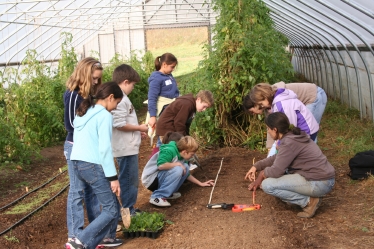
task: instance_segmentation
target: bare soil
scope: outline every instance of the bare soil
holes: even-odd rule
[[[252,192],[247,190],[248,182],[244,180],[244,175],[250,167],[254,157],[258,160],[266,156],[258,152],[241,148],[223,148],[215,151],[199,151],[199,156],[202,167],[194,170],[193,175],[202,181],[215,178],[222,162],[222,167],[214,191],[209,187],[202,188],[187,181],[180,189],[183,197],[171,201],[172,207],[160,208],[149,204],[150,191],[139,185],[139,195],[136,207],[149,212],[162,212],[166,214],[166,218],[174,223],[165,227],[157,239],[143,238],[126,239],[124,244],[118,249],[135,248],[354,248],[374,248],[373,193],[374,179],[361,182],[351,181],[347,175],[349,165],[335,165],[337,171],[335,188],[324,200],[313,219],[300,219],[296,215],[301,209],[296,206],[289,206],[276,198],[265,194],[260,189],[256,193],[256,203],[263,205],[260,210],[235,213],[230,210],[216,209],[208,209],[206,206],[212,193],[212,203],[252,204]],[[0,237],[1,248],[62,248],[67,239],[66,218],[66,208],[67,190],[56,199],[31,217]],[[30,186],[38,186],[59,173],[58,169],[66,165],[63,153],[63,146],[61,145],[42,150],[43,159],[34,161],[27,170],[5,171],[0,172],[0,183],[1,207],[25,193],[22,183],[26,182]],[[151,151],[148,140],[144,140],[141,147],[139,168],[141,173],[149,157]],[[12,224],[16,219],[1,215],[0,219],[2,231]],[[327,157],[333,157],[333,151],[326,151]],[[119,232],[117,237],[124,238],[123,234]]]

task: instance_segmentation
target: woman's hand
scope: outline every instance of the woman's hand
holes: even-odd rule
[[[111,181],[110,183],[112,192],[117,196],[120,196],[120,185],[118,180],[114,180],[116,181]]]
[[[254,181],[255,181],[255,175],[257,170],[253,165],[251,168],[247,173],[245,177],[245,181],[247,179],[251,181],[251,182]]]
[[[214,186],[215,182],[214,184],[214,180],[208,180],[210,181],[202,182],[200,186],[204,187],[213,186]]]
[[[250,184],[249,183],[248,189],[251,190],[256,191],[257,188],[260,187],[262,182],[265,178],[264,171],[262,171],[258,174],[258,178],[255,181]]]
[[[154,127],[156,123],[156,117],[150,117],[148,121],[148,125],[152,128],[154,128]]]

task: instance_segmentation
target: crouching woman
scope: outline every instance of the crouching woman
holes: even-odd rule
[[[306,133],[301,131],[298,127],[291,125],[285,113],[277,112],[269,115],[265,120],[269,134],[275,140],[279,140],[278,149],[278,154],[272,156],[257,162],[253,166],[246,174],[245,178],[253,182],[249,186],[249,190],[255,191],[259,186],[266,193],[279,198],[283,201],[300,206],[304,210],[296,215],[302,218],[312,218],[322,201],[321,197],[325,195],[331,191],[335,182],[335,170],[317,145],[310,138]],[[260,171],[256,180],[255,175],[256,171]]]

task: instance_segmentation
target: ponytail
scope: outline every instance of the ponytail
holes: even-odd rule
[[[96,103],[96,100],[101,99],[105,99],[111,95],[112,93],[115,99],[121,98],[119,99],[122,99],[123,95],[123,93],[121,89],[116,82],[109,82],[103,84],[98,87],[96,95],[89,95],[88,98],[83,101],[77,110],[77,115],[81,117],[85,115],[90,107],[94,107]]]
[[[289,127],[289,131],[290,131],[295,135],[300,135],[301,133],[301,129],[298,127],[296,127],[292,124],[290,124]]]
[[[161,69],[161,64],[160,60],[161,56],[157,56],[154,63],[155,65],[155,70],[158,71]]]
[[[155,62],[155,70],[158,71],[161,69],[162,63],[166,63],[168,65],[175,64],[173,63],[178,64],[178,60],[177,59],[173,54],[169,53],[164,53],[163,55],[159,56],[156,57]]]

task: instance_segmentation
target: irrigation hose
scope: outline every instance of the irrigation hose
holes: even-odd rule
[[[217,184],[218,176],[221,170],[223,161],[224,158],[222,158],[221,162],[220,167],[217,173],[214,184],[212,188],[212,189],[209,200],[208,204],[212,203],[211,202],[213,192],[216,185]]]
[[[0,233],[0,236],[6,233],[10,230],[12,229],[25,220],[36,212],[42,208],[58,196],[69,187],[70,184],[67,184],[66,186],[55,195],[40,206],[24,217],[20,220],[18,221],[8,228]]]
[[[62,174],[66,172],[68,170],[65,170],[63,171],[52,178],[43,184],[33,190],[29,192],[28,192],[12,202],[0,208],[0,211],[2,211],[2,210],[7,208],[13,205],[25,197],[34,192],[43,187],[47,184],[49,183],[57,177]]]

